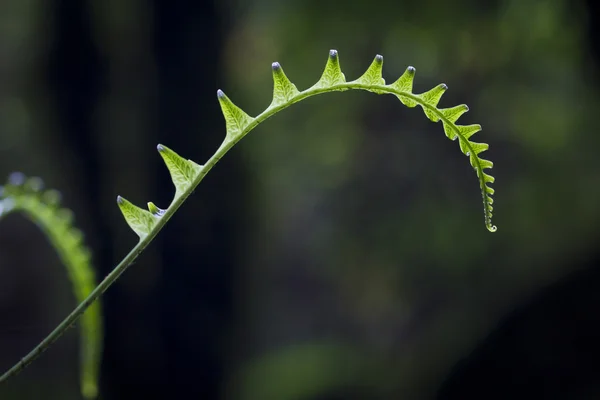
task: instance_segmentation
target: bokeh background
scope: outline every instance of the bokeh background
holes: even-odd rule
[[[476,140],[491,144],[486,156],[494,162],[497,233],[485,230],[476,176],[465,157],[420,110],[403,107],[395,98],[356,91],[314,97],[267,121],[241,142],[214,169],[134,266],[102,297],[106,327],[101,382],[101,399],[353,400],[358,399],[600,399],[600,207],[600,178],[598,116],[600,109],[600,13],[596,2],[579,0],[331,1],[1,0],[0,5],[0,176],[16,171],[43,178],[47,186],[59,189],[91,248],[99,278],[107,274],[138,240],[123,220],[115,203],[117,193],[140,205],[150,200],[165,208],[174,190],[155,147],[159,142],[202,164],[222,142],[225,130],[215,92],[220,88],[252,116],[269,105],[272,88],[270,63],[277,60],[301,90],[313,84],[321,74],[330,48],[338,49],[346,77],[357,78],[377,54],[384,54],[384,77],[391,83],[410,65],[416,66],[415,92],[422,92],[444,81],[450,88],[439,105],[469,104],[471,111],[460,120],[484,125]],[[76,305],[65,273],[44,236],[22,216],[12,214],[0,223],[0,369],[6,370],[44,337]],[[72,330],[25,371],[0,388],[0,399],[79,399],[77,330]]]

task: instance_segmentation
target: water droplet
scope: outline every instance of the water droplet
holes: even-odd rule
[[[466,156],[470,156],[470,152],[468,150],[466,153]]]

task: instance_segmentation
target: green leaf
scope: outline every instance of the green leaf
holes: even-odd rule
[[[181,195],[186,189],[190,187],[203,167],[190,160],[186,160],[169,148],[161,144],[158,144],[157,148],[167,167],[170,173],[171,178],[176,190],[176,196]]]
[[[351,83],[355,83],[372,86],[385,85],[385,81],[382,76],[383,58],[381,55],[376,55],[374,59],[369,67],[361,77]],[[376,93],[382,93],[382,90],[370,90]]]
[[[21,213],[38,226],[45,235],[57,253],[65,268],[72,285],[77,302],[83,302],[90,294],[94,288],[96,279],[91,263],[91,253],[84,243],[83,233],[73,225],[74,218],[71,210],[61,207],[61,194],[54,189],[44,190],[43,182],[40,178],[34,177],[27,178],[23,173],[12,173],[5,187],[0,186],[0,218],[14,212]],[[99,370],[102,348],[103,326],[101,316],[101,305],[100,301],[94,301],[82,317],[82,321],[79,327],[81,336],[80,343],[80,355],[81,369],[80,376],[81,392],[86,399],[94,399],[98,393],[98,384]]]
[[[441,97],[448,88],[446,84],[441,84],[428,91],[418,95],[419,98],[423,100],[424,104],[420,104],[425,114],[430,120],[434,122],[439,122],[440,118],[437,113],[427,106],[433,107],[433,109],[437,109],[437,105]]]
[[[459,136],[465,139],[469,138],[473,135],[482,130],[481,125],[477,124],[467,125],[466,126],[462,125],[456,125],[452,123],[448,124],[449,123],[444,122],[444,129],[446,136],[452,140],[456,140]]]
[[[157,221],[157,217],[152,214],[148,211],[140,208],[134,205],[123,197],[117,196],[117,203],[126,221],[133,231],[138,235],[140,239],[144,239],[153,229]]]
[[[450,108],[440,109],[439,110],[447,121],[451,123],[455,123],[463,114],[469,111],[469,107],[464,104],[463,104]]]
[[[345,75],[342,73],[339,61],[339,58],[337,50],[330,50],[329,56],[324,70],[321,77],[317,83],[311,88],[308,90],[312,90],[321,88],[326,89],[346,82]],[[333,90],[346,90],[346,88],[337,88]]]
[[[390,85],[390,87],[400,92],[403,92],[408,94],[412,94],[413,87],[413,83],[416,70],[413,66],[409,66],[400,78]],[[404,105],[410,108],[414,107],[418,104],[412,97],[404,95],[395,94]]]
[[[273,91],[273,97],[272,102],[269,108],[277,106],[282,105],[289,102],[293,99],[300,93],[295,85],[288,79],[281,66],[278,62],[274,62],[272,65],[274,86]]]
[[[217,96],[221,106],[222,112],[224,116],[226,124],[226,140],[231,140],[242,134],[244,130],[254,119],[247,114],[233,103],[220,88],[217,92]]]

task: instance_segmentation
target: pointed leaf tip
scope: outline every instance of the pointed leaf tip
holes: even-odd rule
[[[228,140],[242,133],[243,131],[254,118],[251,117],[238,107],[227,97],[223,91],[219,89],[217,92],[217,96],[226,122],[226,139]]]
[[[416,70],[413,66],[408,66],[404,73],[393,83],[390,86],[400,92],[403,92],[408,94],[412,94],[414,77]],[[410,108],[414,107],[418,104],[416,101],[407,96],[399,94],[396,94],[400,101],[406,106]]]
[[[438,85],[432,89],[426,92],[417,95],[426,103],[421,105],[425,114],[431,121],[435,122],[439,122],[439,117],[436,112],[425,106],[425,104],[433,107],[437,110],[437,106],[442,96],[448,88],[446,84],[443,83]]]
[[[385,81],[382,76],[383,58],[381,55],[376,55],[374,59],[368,69],[364,72],[362,76],[354,81],[354,82],[369,86],[371,86],[365,90],[380,94],[385,93],[385,92],[372,86],[385,86]]]
[[[318,82],[309,89],[322,88],[329,88],[333,86],[345,83],[346,81],[345,75],[342,72],[340,67],[339,58],[337,50],[330,50],[326,65],[322,75]],[[341,88],[337,90],[348,90],[345,88]]]
[[[184,159],[171,149],[161,144],[158,144],[157,148],[167,167],[176,190],[176,195],[182,193],[192,184],[202,167],[193,161]]]
[[[142,239],[150,233],[156,223],[156,219],[149,211],[139,208],[119,195],[117,201],[119,207],[127,223],[134,232]]]
[[[297,87],[293,84],[285,74],[282,67],[277,61],[272,64],[274,85],[273,88],[273,99],[269,108],[272,107],[287,103],[297,95],[299,94]]]
[[[439,110],[445,118],[444,125],[444,129],[446,134],[449,138],[454,140],[456,137],[456,132],[453,132],[452,125],[448,125],[448,123],[454,124],[463,114],[469,111],[469,108],[464,104],[448,108],[440,109]]]

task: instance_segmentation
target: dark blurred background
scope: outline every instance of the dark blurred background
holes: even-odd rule
[[[175,191],[155,147],[159,142],[202,164],[222,142],[225,130],[215,92],[220,88],[252,116],[268,107],[272,90],[270,63],[277,60],[301,90],[318,80],[330,48],[338,49],[347,79],[358,77],[377,53],[385,55],[384,76],[391,83],[410,65],[416,66],[415,92],[423,92],[443,81],[450,87],[439,106],[467,103],[471,110],[460,122],[484,125],[474,139],[491,144],[486,156],[494,162],[497,233],[486,232],[475,174],[455,144],[418,109],[406,109],[395,98],[354,91],[320,96],[299,104],[261,125],[222,160],[128,272],[102,298],[106,328],[101,383],[102,399],[352,400],[357,399],[600,399],[600,210],[600,178],[598,116],[600,101],[600,9],[592,0],[418,1],[276,1],[2,0],[0,4],[0,176],[16,170],[43,178],[47,186],[59,189],[91,248],[99,278],[105,276],[138,240],[121,217],[114,198],[119,194],[141,206],[150,200],[167,207]],[[9,369],[76,306],[66,274],[42,233],[20,215],[10,215],[0,223],[0,370]],[[79,399],[77,330],[72,330],[22,373],[0,388],[0,399]]]

